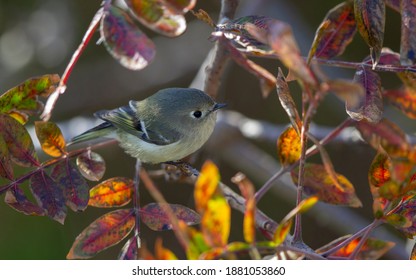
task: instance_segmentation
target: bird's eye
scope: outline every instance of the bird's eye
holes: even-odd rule
[[[198,110],[196,112],[195,110],[192,114],[192,116],[198,119],[199,118],[202,116],[202,112]]]

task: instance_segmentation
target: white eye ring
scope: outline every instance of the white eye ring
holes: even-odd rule
[[[198,119],[202,117],[203,115],[202,111],[198,110],[191,112],[191,116],[196,119]]]

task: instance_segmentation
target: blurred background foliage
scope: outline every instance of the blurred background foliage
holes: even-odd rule
[[[76,133],[87,129],[92,123],[83,123],[77,116],[90,116],[99,109],[119,107],[131,99],[140,100],[162,88],[169,87],[188,87],[213,44],[207,40],[211,31],[210,27],[187,14],[188,26],[186,33],[177,38],[161,37],[143,27],[143,31],[153,39],[157,48],[156,58],[150,66],[138,72],[125,69],[107,53],[104,47],[91,43],[81,57],[68,82],[68,89],[58,102],[51,120],[55,122],[70,120]],[[62,73],[72,54],[80,42],[94,14],[100,5],[100,1],[64,0],[0,0],[0,93],[31,77],[51,73]],[[69,213],[64,226],[44,217],[29,217],[14,211],[4,203],[0,203],[0,259],[64,259],[75,238],[87,225],[109,210],[89,208],[83,213]],[[241,0],[236,17],[254,14],[265,15],[285,21],[291,25],[303,55],[307,55],[316,30],[328,10],[340,2],[336,0],[314,1],[296,0],[292,1],[276,0]],[[262,98],[257,78],[231,62],[223,79],[218,100],[228,102],[229,108],[252,118],[264,120],[276,124],[289,123],[274,93],[266,99]],[[364,204],[363,209],[351,210],[368,220],[372,219],[371,199],[367,179],[367,169],[375,153],[366,145],[347,146],[340,144],[331,144],[328,149],[337,171],[351,180]],[[327,243],[341,234],[326,223],[323,217],[304,218],[304,241],[314,249]],[[116,176],[133,177],[135,161],[123,153],[117,146],[97,151],[107,160],[107,171],[104,179]],[[337,99],[329,95],[320,107],[313,122],[321,125],[334,126],[346,118],[344,105]],[[158,185],[169,202],[192,206],[192,185],[173,186],[160,180]],[[294,206],[294,202],[280,201],[278,195],[268,194],[260,203],[259,207],[278,221]],[[398,52],[400,36],[400,15],[388,9],[384,45]],[[369,53],[368,48],[358,35],[340,59],[351,61],[361,61]],[[172,233],[166,232],[155,234],[143,226],[141,238],[152,248],[155,236],[162,236],[165,246],[180,254]],[[414,133],[415,125],[392,108],[386,108],[385,115],[396,122],[409,133]],[[204,1],[200,0],[195,6],[208,12],[215,21],[218,17],[221,0]],[[233,213],[231,240],[242,240],[241,213]],[[323,68],[329,76],[351,79],[355,71],[345,69]],[[218,161],[222,176],[222,180],[232,186],[229,180],[238,170]],[[257,58],[253,59],[276,75],[279,64],[274,60]],[[400,84],[395,75],[381,73],[383,87],[393,87]],[[105,259],[114,258],[123,244],[119,245],[100,254],[96,258]],[[255,143],[275,158],[276,145]],[[299,105],[299,87],[290,85],[295,99]],[[142,197],[143,205],[152,200],[143,189]],[[201,159],[209,158],[216,159],[215,153],[203,153]],[[265,182],[251,178],[259,188]],[[93,42],[100,38],[97,34]]]

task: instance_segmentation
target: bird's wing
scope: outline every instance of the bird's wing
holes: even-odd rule
[[[177,141],[177,137],[176,133],[169,131],[169,135],[172,135],[171,139],[167,139],[160,134],[146,127],[146,125],[143,121],[138,118],[136,112],[129,106],[124,106],[113,110],[105,110],[99,111],[94,114],[95,116],[112,124],[117,128],[122,130],[139,138],[146,142],[158,145],[167,145]]]

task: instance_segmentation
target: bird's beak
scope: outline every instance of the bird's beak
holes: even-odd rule
[[[213,108],[212,111],[214,111],[218,110],[227,106],[227,104],[223,103],[216,103]]]

